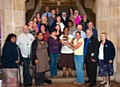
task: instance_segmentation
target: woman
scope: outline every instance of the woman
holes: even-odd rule
[[[57,32],[57,30],[55,29],[53,30],[52,30],[50,35],[48,39],[48,43],[50,55],[50,69],[51,77],[56,78],[57,74],[57,64],[60,51],[61,45],[59,38],[56,36]]]
[[[99,44],[99,53],[98,57],[99,61],[99,76],[102,76],[103,78],[103,82],[99,83],[102,84],[106,84],[105,87],[109,87],[110,83],[109,80],[109,76],[112,76],[114,74],[113,63],[115,55],[115,49],[113,43],[111,41],[107,40],[107,36],[105,32],[104,32],[102,33],[101,34],[101,40]]]
[[[41,16],[40,12],[36,12],[36,16],[39,24],[41,21]]]
[[[47,31],[50,32],[51,31],[50,28],[47,17],[45,15],[43,18],[42,16],[41,24],[45,24]]]
[[[28,24],[29,32],[30,33],[35,37],[36,35],[35,29],[33,27],[33,21],[31,19]]]
[[[82,29],[85,33],[88,28],[88,24],[89,22],[88,18],[86,14],[84,14],[82,19],[81,22],[83,29]]]
[[[69,20],[67,24],[68,24],[69,31],[70,32],[68,33],[72,35],[74,31],[78,30],[73,26],[73,21],[71,20]]]
[[[45,24],[41,24],[40,28],[42,33],[43,33],[43,39],[46,41],[48,41],[49,34],[50,33],[46,31],[46,25]]]
[[[52,23],[51,28],[52,30],[54,28],[56,24],[59,24],[61,28],[61,31],[62,33],[65,26],[63,22],[62,21],[60,16],[57,16],[56,19],[56,21]]]
[[[2,50],[2,60],[1,64],[2,63],[3,72],[2,76],[3,74],[3,83],[2,87],[19,87],[20,81],[21,80],[17,77],[19,76],[18,74],[19,68],[19,64],[22,64],[23,66],[23,59],[20,51],[18,46],[17,46],[15,42],[16,42],[16,35],[11,33],[11,34],[8,35],[5,41],[5,43]]]
[[[56,24],[55,28],[57,31],[57,35],[56,33],[57,37],[59,37],[61,36],[61,28],[59,24]]]
[[[38,22],[37,17],[33,17],[33,21],[32,19],[33,23],[33,28],[37,34],[38,30],[39,32],[38,26]]]
[[[67,26],[67,23],[69,19],[67,16],[67,13],[66,12],[62,12],[62,16],[61,16],[63,24],[66,26]]]
[[[69,18],[74,16],[74,10],[71,6],[68,11],[68,13],[67,17]]]
[[[73,57],[74,59],[74,54],[72,49],[68,47],[70,42],[71,44],[73,40],[73,36],[69,34],[69,30],[68,27],[65,27],[63,33],[64,34],[60,36],[60,38],[62,45],[60,58],[59,62],[59,66],[63,68],[63,77],[66,77],[66,70],[68,67],[68,73],[69,77],[72,77],[72,68],[74,68],[74,61]]]
[[[81,34],[78,30],[76,33],[76,39],[74,40],[74,44],[70,44],[71,46],[74,50],[74,58],[76,70],[77,78],[75,82],[73,83],[75,84],[82,85],[80,84],[84,83],[84,72],[83,68],[84,58],[83,53],[84,45],[84,41],[81,37]]]
[[[82,16],[80,16],[78,10],[75,10],[74,13],[74,21],[76,25],[80,24],[82,19]]]
[[[35,17],[36,15],[38,22],[37,25],[38,23],[38,29],[40,32],[40,28],[41,16],[40,12],[36,12],[36,13]]]
[[[33,63],[34,65],[35,63],[36,68],[35,75],[36,73],[35,78],[35,85],[38,87],[40,87],[40,85],[45,85],[46,84],[45,81],[45,73],[48,69],[48,63],[49,59],[47,50],[48,46],[47,42],[45,41],[43,37],[44,37],[42,32],[38,32],[37,35],[37,39],[33,41],[31,49],[31,55],[33,56],[31,56]]]

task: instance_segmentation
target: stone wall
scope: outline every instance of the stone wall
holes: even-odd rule
[[[87,1],[89,0],[84,0],[84,6],[87,8],[89,8],[93,10],[93,12],[97,13],[96,12],[96,1],[91,0]]]
[[[24,26],[25,20],[25,0],[0,0],[0,15],[2,26],[2,46],[6,37],[9,33],[15,33],[17,36],[20,32],[21,34],[22,28],[23,24]]]
[[[97,22],[96,20],[97,25],[98,33],[100,36],[101,32],[106,32],[107,34],[108,39],[109,39],[114,43],[116,50],[116,55],[114,63],[115,72],[114,79],[115,80],[119,82],[120,82],[120,58],[119,60],[120,52],[120,44],[119,46],[120,38],[119,40],[120,34],[119,35],[120,29],[120,24],[119,26],[120,20],[119,21],[120,17],[120,0],[96,0],[96,14]]]

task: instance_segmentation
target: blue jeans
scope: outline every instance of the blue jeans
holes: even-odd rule
[[[59,54],[60,53],[50,53],[50,70],[51,76],[56,76],[57,74],[57,65]]]
[[[76,77],[76,82],[84,83],[84,72],[83,67],[84,59],[83,55],[74,55],[74,60],[76,69],[77,79]]]
[[[32,76],[30,75],[29,70],[30,58],[23,58],[24,63],[23,68],[23,75],[24,81],[24,85],[32,84]]]

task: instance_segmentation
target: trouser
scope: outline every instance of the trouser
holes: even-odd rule
[[[74,55],[74,59],[76,70],[77,77],[76,82],[84,83],[84,72],[83,67],[84,59],[83,55]]]
[[[29,72],[29,70],[30,58],[23,58],[24,63],[23,68],[23,75],[24,81],[24,85],[28,85],[32,84],[32,77]]]
[[[97,63],[92,62],[90,63],[86,62],[86,69],[87,75],[89,79],[91,84],[96,84],[96,80],[97,70]]]
[[[56,76],[57,74],[57,65],[59,54],[60,53],[53,53],[55,54],[51,53],[50,54],[50,70],[51,76]]]
[[[35,78],[35,85],[38,86],[42,84],[43,83],[45,83],[45,72],[39,72],[41,73],[36,73]]]

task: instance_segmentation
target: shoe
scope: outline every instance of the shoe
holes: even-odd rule
[[[103,86],[107,87],[109,87],[111,86],[107,83],[107,84]]]
[[[63,75],[62,78],[66,78],[66,75]]]
[[[88,81],[85,81],[85,83],[90,83],[90,80],[86,80]]]
[[[79,83],[78,81],[77,85],[81,85],[80,81]]]
[[[69,77],[70,79],[72,76],[72,74],[70,74]]]
[[[96,87],[96,84],[91,84],[87,87]]]
[[[75,84],[77,84],[76,80],[74,83]]]
[[[23,86],[27,87],[32,86],[32,84],[26,84]]]
[[[51,78],[55,79],[58,77],[54,76]]]
[[[104,85],[108,83],[104,81],[100,83],[100,85]]]

